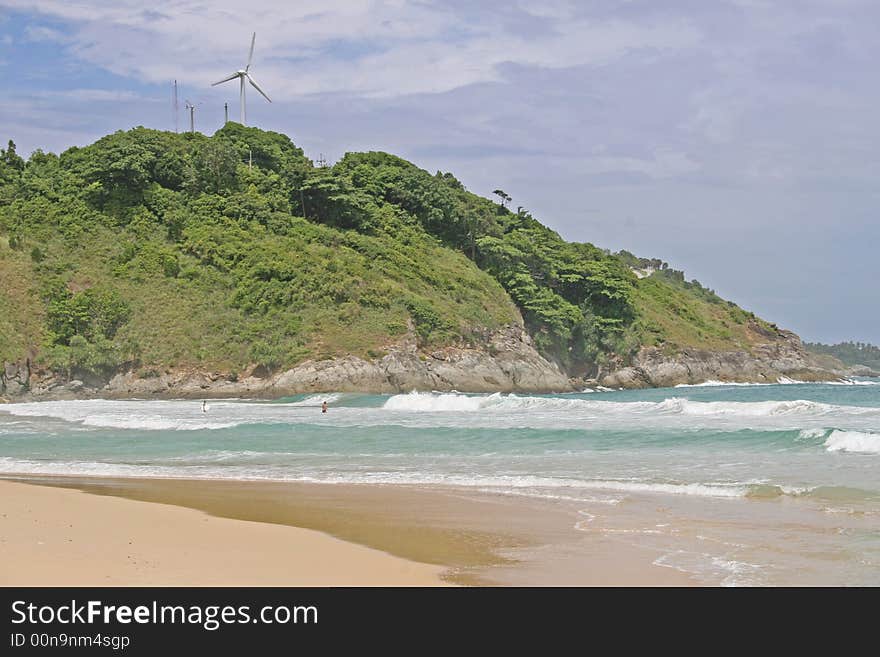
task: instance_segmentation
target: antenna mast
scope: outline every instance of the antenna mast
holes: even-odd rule
[[[224,116],[225,116],[224,120],[224,124],[228,123],[228,102],[224,102]]]

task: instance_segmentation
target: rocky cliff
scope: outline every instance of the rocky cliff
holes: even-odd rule
[[[526,330],[514,324],[488,336],[484,346],[451,347],[427,353],[417,349],[415,338],[396,345],[381,359],[369,360],[353,356],[303,362],[296,367],[274,374],[257,367],[241,376],[193,370],[170,370],[160,373],[131,371],[118,373],[108,381],[87,378],[67,380],[46,371],[32,371],[29,363],[7,364],[0,379],[0,395],[9,401],[102,397],[115,398],[144,397],[173,398],[250,397],[272,398],[307,392],[350,392],[395,393],[414,390],[541,393],[575,391],[588,387],[629,388],[666,387],[710,381],[774,383],[783,378],[804,381],[833,380],[856,373],[839,363],[815,360],[794,333],[782,331],[783,338],[754,346],[751,351],[714,351],[687,349],[670,356],[654,346],[642,348],[631,365],[613,368],[592,379],[572,379],[536,351]]]
[[[753,346],[751,350],[715,351],[685,349],[671,355],[656,347],[642,347],[631,365],[600,374],[595,382],[607,387],[623,388],[670,387],[681,384],[696,384],[708,381],[774,383],[783,377],[803,381],[835,380],[850,373],[841,363],[817,363],[806,350],[798,336],[788,331],[780,331],[775,334],[765,336],[773,339]]]
[[[48,372],[32,372],[16,365],[7,365],[0,393],[8,399],[56,399],[86,397],[164,397],[187,398],[222,397],[278,397],[297,393],[326,391],[388,393],[416,390],[453,390],[473,392],[555,392],[573,390],[572,383],[557,365],[542,357],[535,349],[529,336],[521,326],[510,325],[487,336],[485,346],[450,347],[426,353],[418,350],[414,337],[396,345],[383,357],[372,361],[353,356],[304,362],[293,368],[273,375],[258,367],[243,376],[231,377],[227,374],[188,370],[171,370],[161,373],[125,372],[117,374],[108,381],[75,379],[68,381]]]

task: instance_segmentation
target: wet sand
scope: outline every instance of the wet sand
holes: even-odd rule
[[[154,503],[136,505],[140,512],[127,517],[127,530],[150,535],[173,519],[175,532],[161,532],[137,554],[157,580],[127,579],[138,572],[126,567],[104,582],[98,557],[88,580],[80,583],[232,585],[249,583],[282,585],[399,584],[430,585],[447,582],[469,585],[610,585],[667,586],[694,585],[694,581],[679,571],[654,565],[652,551],[598,537],[585,538],[570,529],[578,517],[543,501],[456,490],[401,486],[318,484],[275,482],[126,478],[20,477],[19,484],[0,482],[1,487],[15,486],[20,504],[55,493],[65,493],[65,503],[39,505],[31,528],[27,516],[18,519],[13,540],[20,553],[10,555],[8,543],[0,543],[0,556],[5,564],[14,564],[16,583],[59,583],[44,573],[22,547],[38,541],[40,523],[72,523],[74,529],[97,512],[89,506],[111,499],[124,507],[133,501]],[[209,523],[235,522],[223,530],[238,540],[237,554],[258,573],[231,562],[219,571],[188,580],[178,565],[164,560],[172,543],[198,561],[198,555],[211,555],[212,561],[224,558],[224,540],[198,534]],[[305,568],[303,572],[285,571],[304,536],[335,542],[336,551],[323,553],[325,569]],[[113,563],[125,564],[126,543],[117,524],[92,520],[90,533],[79,538],[121,550]],[[61,543],[52,547],[59,577],[73,564],[88,561],[89,556]],[[279,541],[286,530],[306,531],[301,537],[290,534],[284,548],[265,556],[265,539],[255,539],[255,530],[278,532],[271,539]],[[353,551],[350,556],[342,547],[389,560],[380,568],[367,572]],[[13,574],[0,570],[1,583]],[[87,493],[56,490],[60,487]]]

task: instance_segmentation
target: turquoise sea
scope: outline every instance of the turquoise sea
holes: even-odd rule
[[[34,474],[212,478],[411,485],[452,488],[556,504],[572,511],[572,536],[604,536],[652,547],[656,565],[677,569],[709,584],[880,584],[880,380],[856,379],[830,384],[726,385],[720,384],[634,391],[588,391],[576,394],[541,395],[430,393],[387,395],[345,394],[302,395],[273,401],[209,400],[204,413],[201,401],[89,400],[7,404],[0,406],[0,474]],[[321,402],[329,403],[329,413],[321,414]]]

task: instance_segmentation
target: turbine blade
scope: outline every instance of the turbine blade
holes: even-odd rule
[[[249,53],[247,64],[245,71],[247,71],[251,65],[254,47],[255,37],[255,31],[252,36],[252,40]]]
[[[268,102],[272,102],[265,92],[261,89],[251,76],[248,73],[247,77],[250,83]]]
[[[223,79],[213,83],[212,84],[211,86],[215,86],[220,84],[234,79],[238,77],[238,73],[234,72],[227,77]]]

